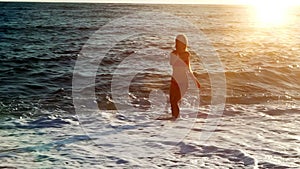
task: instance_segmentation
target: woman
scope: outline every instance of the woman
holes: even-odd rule
[[[170,99],[172,114],[172,119],[175,119],[174,120],[178,118],[180,113],[179,106],[179,102],[186,92],[188,88],[188,75],[190,75],[196,84],[198,88],[200,88],[200,84],[199,82],[194,75],[191,69],[190,62],[190,54],[187,50],[187,39],[185,35],[179,35],[176,37],[175,44],[175,50],[171,52],[170,57],[170,65],[172,65],[173,70],[171,82],[170,87]]]

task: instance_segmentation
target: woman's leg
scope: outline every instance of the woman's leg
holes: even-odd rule
[[[170,100],[172,115],[173,118],[178,118],[179,114],[179,106],[178,104],[181,98],[180,94],[181,93],[176,91],[178,90],[171,90],[170,93]]]
[[[180,101],[182,96],[183,96],[187,89],[186,90],[187,86],[185,85],[179,86],[174,79],[171,80],[170,91],[170,100],[172,115],[173,118],[178,118],[180,113],[179,105],[179,101]]]

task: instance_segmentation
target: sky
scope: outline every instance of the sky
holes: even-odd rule
[[[268,1],[274,3],[281,2],[279,3],[284,3],[295,4],[300,5],[300,0],[252,0],[0,0],[1,1],[9,1],[20,2],[24,1],[37,2],[83,2],[110,3],[148,3],[159,4],[163,3],[168,4],[250,4],[263,2]]]

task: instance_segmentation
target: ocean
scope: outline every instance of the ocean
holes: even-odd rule
[[[0,134],[1,138],[0,153],[0,168],[279,168],[300,168],[300,132],[298,128],[300,124],[300,49],[300,13],[299,7],[289,11],[287,23],[275,25],[265,25],[258,20],[251,7],[238,5],[179,5],[123,4],[63,3],[10,3],[0,2]],[[181,118],[175,121],[161,121],[154,118],[170,113],[169,96],[169,85],[172,71],[169,62],[169,54],[174,48],[174,40],[177,34],[185,34],[189,40],[188,49],[191,54],[191,67],[201,84],[200,93],[190,83],[190,89],[181,102]]]

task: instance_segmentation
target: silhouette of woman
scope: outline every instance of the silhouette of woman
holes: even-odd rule
[[[188,88],[188,75],[190,75],[194,81],[198,88],[200,88],[200,84],[199,82],[194,75],[191,69],[190,62],[190,54],[187,50],[187,39],[185,35],[180,34],[176,37],[175,42],[175,50],[171,52],[170,57],[170,66],[171,64],[173,70],[170,87],[170,101],[172,113],[172,119],[176,120],[179,116],[180,112],[179,106],[179,102],[186,92]]]

